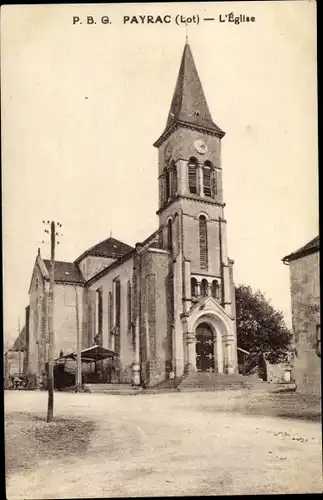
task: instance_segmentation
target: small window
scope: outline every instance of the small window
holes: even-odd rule
[[[201,296],[206,297],[208,294],[209,285],[207,280],[205,279],[204,278],[201,282]]]
[[[196,278],[192,277],[191,280],[191,297],[197,297],[197,282]]]
[[[218,299],[219,297],[219,284],[217,280],[213,280],[212,283],[211,294],[213,298]]]

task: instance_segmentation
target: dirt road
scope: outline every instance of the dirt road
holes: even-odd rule
[[[9,500],[21,498],[28,499],[154,496],[199,495],[222,495],[268,493],[305,493],[322,492],[321,423],[272,417],[248,415],[230,411],[229,398],[239,397],[221,393],[193,393],[131,396],[55,393],[55,415],[57,419],[82,419],[87,422],[88,442],[84,438],[79,453],[69,452],[70,446],[61,446],[61,452],[38,460],[36,468],[32,464],[7,475],[7,496]],[[30,416],[46,417],[47,394],[40,392],[18,392],[8,391],[5,395],[5,410],[7,415],[14,419],[22,410]],[[5,440],[10,442],[10,425]]]

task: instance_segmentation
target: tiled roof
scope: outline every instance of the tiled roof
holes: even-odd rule
[[[314,238],[309,242],[297,250],[286,256],[282,259],[282,260],[287,262],[295,260],[309,254],[319,251],[320,247],[320,237],[318,236]]]
[[[81,256],[76,259],[76,262],[78,262],[82,259],[87,256],[94,256],[115,258],[117,259],[121,257],[131,250],[132,250],[132,247],[114,238],[111,237],[95,245],[89,249],[84,252]]]
[[[190,47],[186,42],[183,54],[174,93],[169,113],[165,130],[163,135],[176,123],[184,123],[201,128],[210,130],[222,136],[225,134],[213,121],[211,115],[199,77]]]
[[[55,270],[54,268],[55,276],[55,281],[64,282],[80,283],[84,283],[85,280],[77,264],[75,263],[65,262],[59,261],[55,261]],[[44,262],[49,273],[51,268],[51,264],[50,260],[45,260],[44,258]]]

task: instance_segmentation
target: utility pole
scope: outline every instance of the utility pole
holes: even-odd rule
[[[48,334],[48,372],[47,377],[48,395],[47,423],[53,420],[54,401],[54,355],[55,351],[54,346],[55,346],[54,323],[54,299],[55,277],[55,257],[56,235],[57,237],[55,221],[47,222],[48,225],[50,222],[50,230],[45,230],[46,234],[50,234],[51,254],[50,278],[49,301],[49,318],[48,325],[49,329]],[[57,222],[57,226],[62,227],[62,225]],[[44,225],[45,221],[43,221]]]
[[[77,286],[75,286],[75,295],[76,303],[75,301],[76,307],[76,332],[77,354],[77,360],[76,381],[76,392],[81,392],[82,388],[82,375],[81,354],[80,329],[79,326],[79,312],[78,291]]]
[[[49,332],[48,363],[48,399],[47,422],[49,422],[53,419],[54,397],[54,294],[55,272],[55,222],[52,221],[50,227],[51,255],[50,278],[49,304],[50,310]]]
[[[18,350],[18,355],[19,373],[19,377],[21,374],[21,345],[20,328],[20,317],[18,317],[18,340],[19,338],[18,346],[19,352]]]

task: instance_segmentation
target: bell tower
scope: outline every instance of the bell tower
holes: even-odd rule
[[[185,43],[176,85],[164,131],[154,145],[158,150],[159,207],[158,212],[163,247],[169,250],[172,258],[174,289],[174,363],[177,374],[181,373],[187,365],[195,366],[193,347],[185,353],[182,347],[184,334],[184,346],[188,338],[195,339],[195,333],[190,325],[189,318],[194,308],[203,303],[207,297],[212,297],[211,303],[218,309],[217,314],[228,316],[230,345],[236,349],[235,324],[234,290],[232,276],[232,262],[227,255],[226,226],[223,210],[225,205],[223,199],[221,151],[221,141],[225,134],[213,121],[200,80],[189,44]],[[236,358],[234,348],[219,371],[227,369],[231,373],[236,370]]]
[[[196,289],[192,292],[197,295],[204,276],[217,279],[218,290],[216,294],[220,299],[221,277],[221,259],[226,252],[222,247],[226,246],[224,226],[221,151],[221,140],[225,134],[213,121],[210,112],[189,45],[186,43],[184,49],[178,76],[164,132],[155,144],[159,152],[159,208],[158,213],[161,227],[165,228],[163,240],[165,247],[174,246],[175,254],[179,243],[178,238],[181,237],[183,256],[191,262],[191,274],[196,276]],[[182,221],[181,234],[174,227],[170,238],[170,226],[176,216],[181,217]],[[211,278],[209,284],[212,289]]]

